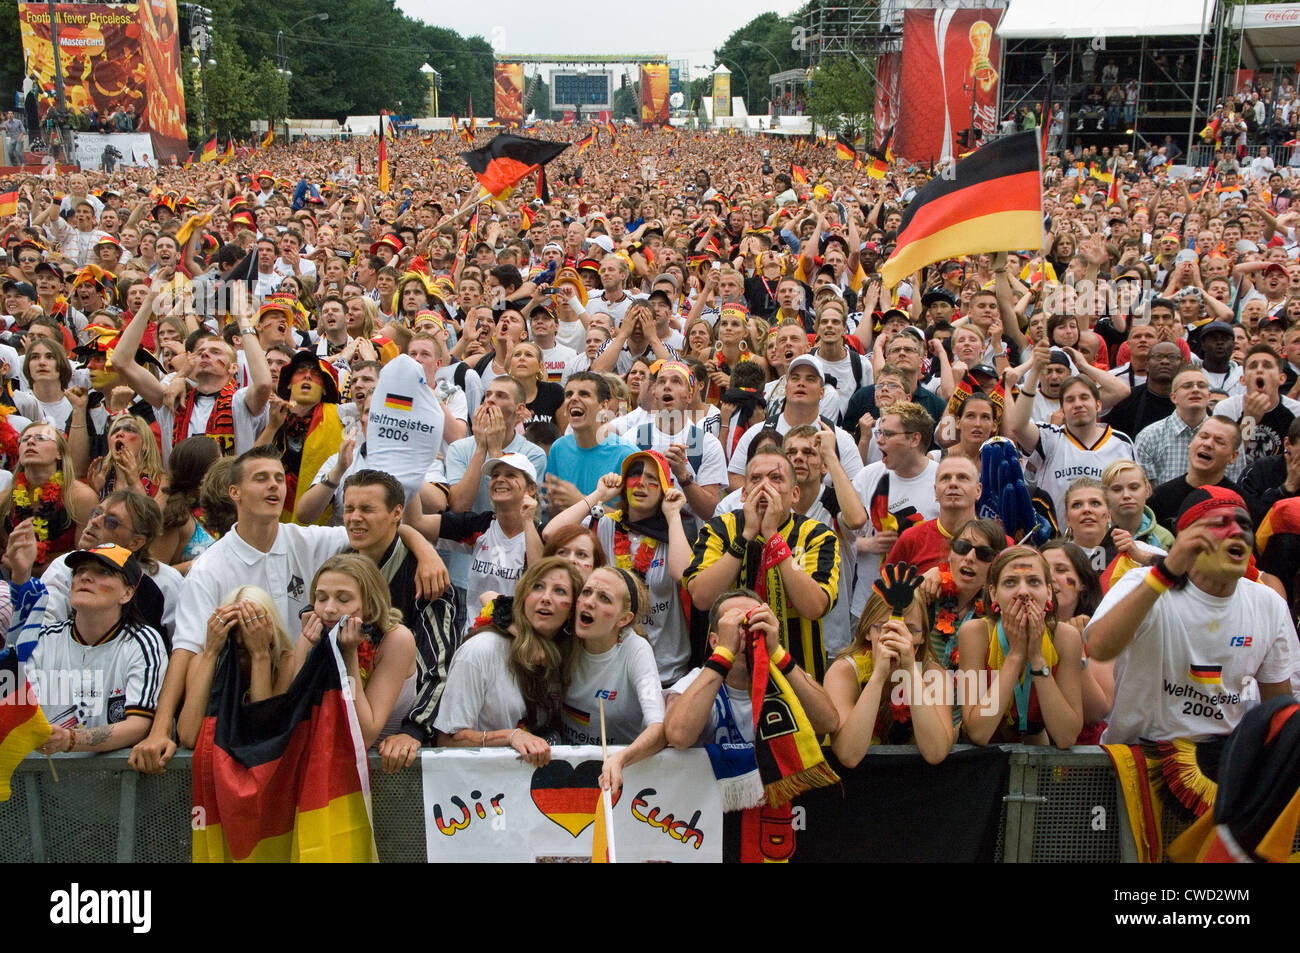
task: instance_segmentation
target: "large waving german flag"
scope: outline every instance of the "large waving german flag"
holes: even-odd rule
[[[200,162],[203,163],[214,161],[218,158],[217,145],[217,140],[214,134],[211,139],[202,147],[200,158]]]
[[[370,817],[368,765],[356,713],[345,694],[343,662],[332,634],[321,639],[285,694],[245,706],[237,656],[229,642],[218,665],[209,705],[192,761],[194,824],[191,854],[195,862],[373,862],[376,858]]]
[[[569,147],[570,143],[528,139],[507,132],[497,136],[484,147],[461,153],[484,190],[498,199],[506,197],[518,182],[530,173],[554,159]]]
[[[853,145],[846,137],[841,134],[837,134],[836,139],[836,155],[838,159],[847,160],[852,160],[856,159],[856,150]]]
[[[995,140],[954,165],[951,176],[937,176],[921,189],[905,211],[899,232],[896,250],[881,270],[884,285],[894,287],[907,275],[944,258],[1024,248],[1037,249],[1042,245],[1043,223],[1041,177],[1036,132],[1029,131]]]

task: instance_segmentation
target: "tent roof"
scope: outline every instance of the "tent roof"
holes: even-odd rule
[[[1163,0],[1159,4],[1119,0],[1055,0],[1050,5],[1038,0],[1010,0],[1010,4],[997,29],[998,35],[1004,39],[1069,39],[1073,38],[1201,35],[1202,23],[1213,24],[1214,0]]]
[[[1232,9],[1229,24],[1232,31],[1244,31],[1243,61],[1257,69],[1268,67],[1275,63],[1294,63],[1300,60],[1300,3],[1237,6]]]

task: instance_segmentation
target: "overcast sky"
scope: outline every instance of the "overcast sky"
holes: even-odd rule
[[[693,67],[713,65],[713,52],[737,29],[765,11],[773,10],[784,17],[800,7],[797,0],[651,0],[647,3],[623,3],[571,8],[541,4],[534,0],[495,0],[491,4],[452,2],[445,0],[397,0],[397,7],[407,15],[433,25],[452,29],[464,36],[482,35],[498,54],[665,54],[671,59],[688,59]],[[583,10],[581,19],[573,14]]]

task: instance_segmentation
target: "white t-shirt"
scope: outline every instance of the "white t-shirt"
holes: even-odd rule
[[[671,683],[687,672],[690,653],[690,644],[685,612],[680,596],[680,581],[673,579],[668,571],[668,543],[660,542],[655,548],[654,555],[644,580],[649,591],[649,602],[638,621],[646,635],[658,667],[660,683]],[[597,534],[609,562],[613,564],[615,527],[613,520],[603,517],[597,525]],[[644,537],[631,531],[628,535],[630,552],[635,555]]]
[[[1288,682],[1296,667],[1296,631],[1285,601],[1265,585],[1241,579],[1231,597],[1212,597],[1190,583],[1182,590],[1170,590],[1158,599],[1139,625],[1134,638],[1114,662],[1115,698],[1102,742],[1131,743],[1141,739],[1162,740],[1228,735],[1259,698],[1258,683]],[[1131,570],[1114,583],[1093,616],[1089,630],[1145,579],[1148,570]]]
[[[577,351],[565,345],[558,343],[543,351],[543,363],[547,376],[547,380],[563,384],[567,379],[566,370],[570,361],[577,357]]]
[[[695,745],[712,744],[723,744],[736,741],[729,734],[724,726],[723,713],[729,708],[736,729],[742,738],[752,744],[754,740],[753,714],[751,697],[747,689],[733,687],[724,683],[716,696],[706,725]],[[680,695],[684,693],[702,672],[703,668],[696,668],[673,685],[669,692]]]
[[[938,464],[932,460],[927,460],[925,467],[919,474],[911,478],[904,478],[886,468],[884,462],[867,465],[853,479],[853,485],[870,514],[872,501],[884,474],[889,476],[887,504],[889,512],[897,518],[899,534],[911,525],[938,517],[939,507],[934,488]],[[853,617],[860,616],[879,572],[882,553],[859,553],[853,546],[856,577],[850,611]],[[876,535],[876,529],[870,520],[854,534],[856,538],[869,538]]]
[[[1038,464],[1036,481],[1038,488],[1049,495],[1058,514],[1065,514],[1065,497],[1070,484],[1080,477],[1087,476],[1100,481],[1103,472],[1109,464],[1122,460],[1136,460],[1132,440],[1126,435],[1106,425],[1098,441],[1091,447],[1085,447],[1063,426],[1039,425],[1039,444],[1029,456]]]
[[[556,341],[558,345],[563,345],[568,347],[576,353],[581,353],[585,347],[587,329],[580,318],[568,321],[561,318],[557,323]],[[579,303],[575,299],[575,304]]]
[[[310,585],[321,563],[348,547],[347,531],[342,527],[301,526],[286,523],[281,525],[269,552],[263,553],[245,542],[237,532],[238,524],[197,558],[186,577],[176,618],[173,648],[200,653],[205,643],[208,618],[229,592],[243,585],[258,585],[270,594],[284,622],[291,641],[296,642],[301,630],[299,611],[310,605]]]
[[[453,655],[434,726],[437,730],[450,735],[467,728],[479,730],[497,730],[515,727],[526,715],[525,701],[508,666],[511,639],[494,631],[481,631],[464,641]]]
[[[850,479],[854,478],[864,467],[857,443],[847,431],[837,427],[836,436],[838,455],[841,463]],[[727,472],[743,476],[747,462],[749,448],[764,428],[760,427],[749,427],[741,436],[732,454]],[[782,413],[775,418],[775,428],[780,435],[787,433],[793,426]],[[825,479],[826,486],[832,484],[831,478],[828,473]]]
[[[626,628],[612,649],[598,655],[589,654],[579,639],[562,709],[561,731],[565,744],[598,746],[601,742],[600,697],[604,697],[604,716],[607,739],[610,744],[631,744],[648,725],[663,722],[664,704],[658,669],[650,642]]]
[[[625,289],[621,300],[617,302],[609,302],[605,298],[603,289],[589,293],[586,311],[590,315],[601,313],[609,314],[613,320],[615,327],[620,326],[624,316],[634,300],[643,300],[648,296],[639,294],[632,294]]]
[[[467,583],[467,622],[476,617],[481,606],[482,593],[492,590],[507,598],[513,596],[516,585],[524,570],[526,557],[526,533],[522,531],[513,537],[507,537],[494,519],[488,528],[472,545],[470,568]]]
[[[65,619],[42,627],[38,642],[26,664],[27,670],[47,719],[51,724],[66,727],[102,727],[120,722],[130,715],[141,715],[152,718],[168,662],[162,637],[151,627],[132,623],[123,624],[112,637],[96,645],[86,645],[75,636],[71,619]]]
[[[267,422],[269,413],[269,402],[259,415],[253,415],[246,406],[250,388],[245,387],[237,390],[231,399],[234,437],[234,451],[237,456],[251,448]],[[154,407],[161,437],[162,458],[165,465],[171,453],[175,414],[169,405]],[[204,435],[209,417],[215,405],[216,394],[208,397],[196,397],[190,419],[189,436]]]

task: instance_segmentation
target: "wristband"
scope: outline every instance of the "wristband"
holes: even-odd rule
[[[1021,387],[1019,393],[1033,397],[1037,397],[1037,391]]]
[[[724,646],[719,645],[714,647],[711,657],[718,657],[729,669],[734,662],[734,653],[729,649]]]
[[[1166,588],[1179,589],[1183,588],[1188,580],[1187,574],[1175,574],[1168,570],[1166,563],[1166,557],[1162,556],[1152,564],[1152,571],[1158,573],[1158,581],[1162,582]]]
[[[1168,583],[1164,581],[1162,574],[1158,573],[1154,566],[1144,577],[1144,582],[1155,592],[1158,597],[1167,592],[1170,587]]]
[[[793,656],[781,645],[778,644],[770,656],[770,660],[783,674],[787,674],[794,666]]]
[[[719,656],[715,654],[708,659],[704,664],[703,668],[716,672],[724,679],[728,676],[731,670],[731,664],[727,662],[722,661]]]

